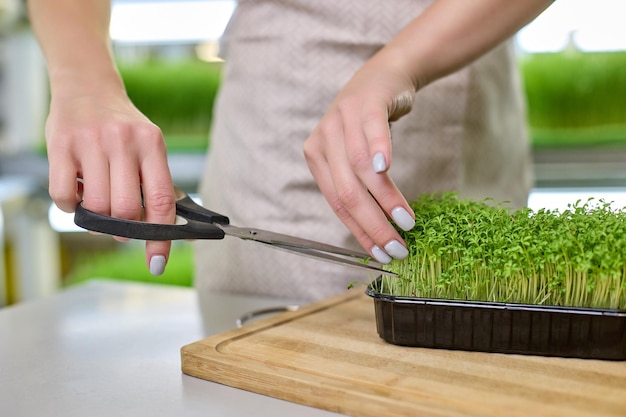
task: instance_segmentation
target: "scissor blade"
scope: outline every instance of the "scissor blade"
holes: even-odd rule
[[[278,244],[273,244],[272,247],[278,249],[290,252],[296,254],[333,263],[373,271],[385,275],[397,277],[399,275],[391,271],[387,271],[375,265],[359,262],[354,260],[331,255],[332,254],[317,251],[313,249],[300,248],[292,246],[286,246]]]
[[[254,228],[239,227],[228,225],[216,224],[228,235],[248,240],[252,240],[274,245],[279,245],[287,247],[301,248],[325,252],[332,254],[361,259],[365,259],[371,257],[367,253],[339,247],[319,242],[287,235]]]
[[[238,227],[230,225],[217,225],[223,230],[226,235],[269,245],[273,248],[278,249],[296,254],[342,265],[366,269],[379,273],[392,276],[398,276],[397,274],[380,268],[376,262],[366,263],[370,256],[366,253],[343,248],[314,241],[262,230],[258,229]]]

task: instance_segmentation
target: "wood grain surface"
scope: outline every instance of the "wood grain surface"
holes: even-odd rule
[[[286,312],[185,346],[181,348],[182,368],[185,374],[273,397],[353,416],[579,416],[626,417],[626,362],[572,359],[414,348],[391,345],[380,339],[376,332],[373,301],[356,288],[343,295],[318,302],[294,312]]]

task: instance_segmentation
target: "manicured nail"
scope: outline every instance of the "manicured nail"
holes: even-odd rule
[[[408,256],[409,252],[401,243],[396,240],[393,240],[384,246],[385,251],[394,258],[399,259],[403,259]]]
[[[391,216],[394,221],[402,230],[407,231],[411,230],[415,225],[415,221],[412,217],[407,210],[402,207],[395,207],[391,212]]]
[[[383,153],[379,152],[374,155],[373,160],[373,168],[376,173],[380,173],[385,171],[387,168],[386,162]]]
[[[387,264],[391,262],[392,260],[393,259],[378,246],[374,245],[371,249],[370,253],[371,252],[373,256],[376,260],[377,261],[382,264]]]
[[[149,267],[151,275],[157,276],[162,275],[165,269],[166,264],[166,260],[165,256],[161,255],[154,255],[150,260],[150,267]]]

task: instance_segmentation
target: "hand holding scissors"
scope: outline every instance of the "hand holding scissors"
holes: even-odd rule
[[[368,254],[296,237],[248,227],[238,227],[231,225],[228,217],[207,209],[196,203],[183,191],[176,188],[177,199],[176,203],[177,219],[177,224],[160,224],[121,219],[96,213],[84,208],[81,202],[76,208],[74,220],[77,225],[85,229],[106,234],[134,239],[145,240],[216,239],[222,239],[227,235],[268,245],[273,248],[326,261],[369,270],[388,275],[396,276],[396,274],[385,270],[376,262],[371,262]]]

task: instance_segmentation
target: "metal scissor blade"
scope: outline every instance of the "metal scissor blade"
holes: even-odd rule
[[[367,253],[339,247],[315,241],[263,230],[254,228],[238,227],[229,225],[215,224],[223,230],[225,234],[247,240],[252,240],[274,245],[279,245],[287,247],[301,248],[324,252],[332,254],[361,259],[365,259],[370,257]]]
[[[320,252],[316,250],[292,246],[287,246],[279,244],[270,245],[274,248],[290,252],[296,254],[330,262],[342,265],[347,266],[370,270],[378,273],[390,276],[398,277],[398,274],[383,269],[374,265],[360,262],[354,260],[332,255],[324,252]]]
[[[247,228],[218,224],[225,234],[231,236],[266,244],[274,248],[293,253],[342,265],[366,269],[390,276],[398,276],[397,274],[378,267],[376,261],[372,264],[366,263],[370,256],[366,253],[352,250],[309,240],[253,228]]]

